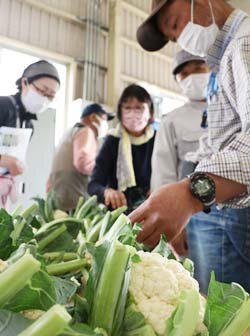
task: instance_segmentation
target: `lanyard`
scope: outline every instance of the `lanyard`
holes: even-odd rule
[[[212,72],[210,76],[208,85],[207,90],[207,97],[208,105],[212,100],[213,96],[217,95],[219,88],[218,80],[217,75],[215,72]]]
[[[217,74],[214,72],[212,72],[210,76],[208,85],[207,90],[207,95],[206,93],[208,105],[212,102],[214,96],[215,97],[217,95],[219,88]],[[202,118],[201,125],[202,128],[206,128],[208,127],[207,116],[208,116],[207,112],[208,108],[205,108],[202,114]]]

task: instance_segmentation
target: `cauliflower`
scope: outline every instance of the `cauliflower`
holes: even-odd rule
[[[45,312],[41,310],[35,309],[31,310],[26,310],[22,312],[22,315],[26,318],[31,320],[35,320],[42,316]]]
[[[152,326],[155,332],[160,335],[165,335],[166,325],[166,321],[172,314],[175,310],[180,300],[180,295],[183,291],[194,290],[199,292],[199,287],[198,283],[182,265],[177,261],[168,259],[163,257],[159,254],[140,251],[138,253],[141,260],[139,263],[132,263],[131,276],[129,287],[129,292],[137,306],[137,308],[143,315],[147,323]],[[203,329],[204,307],[205,301],[200,295],[200,310],[199,319],[197,327],[197,332]]]
[[[7,262],[4,261],[0,259],[0,273],[4,271],[7,267],[8,266]]]
[[[59,209],[57,209],[56,211],[55,209],[53,216],[54,214],[54,219],[62,219],[68,217],[68,214],[65,212]]]

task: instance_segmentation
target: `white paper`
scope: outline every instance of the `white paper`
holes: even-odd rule
[[[7,127],[0,127],[0,154],[3,155],[9,155],[14,157],[24,163],[25,161],[27,151],[31,136],[32,132],[32,129],[15,128]],[[8,171],[6,168],[0,167],[0,174],[4,174]]]

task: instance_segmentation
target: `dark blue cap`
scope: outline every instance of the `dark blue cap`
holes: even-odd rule
[[[96,103],[94,103],[89,105],[88,105],[82,110],[81,117],[82,118],[86,117],[94,113],[105,114],[106,114],[109,120],[113,119],[114,116],[113,116],[109,113],[105,111],[101,105]]]

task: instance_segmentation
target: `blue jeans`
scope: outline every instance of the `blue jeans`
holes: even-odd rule
[[[250,208],[242,209],[231,209],[227,208],[219,210],[214,206],[208,215],[202,212],[197,214],[192,217],[187,227],[188,242],[189,250],[189,258],[194,261],[195,271],[194,275],[200,285],[200,291],[206,294],[210,279],[211,271],[215,271],[216,280],[227,283],[236,282],[240,284],[250,293]]]

